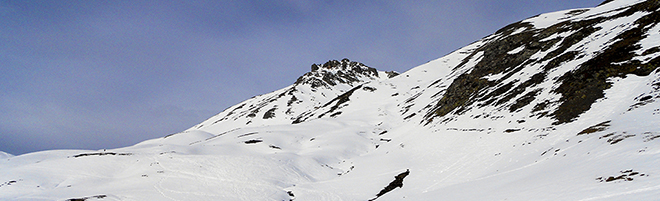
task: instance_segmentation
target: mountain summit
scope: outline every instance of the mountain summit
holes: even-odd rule
[[[660,140],[660,24],[660,1],[609,0],[593,8],[567,10],[538,15],[509,25],[486,37],[447,55],[402,73],[379,71],[364,64],[346,59],[311,65],[311,69],[288,87],[241,102],[182,132],[142,142],[133,146],[110,150],[56,150],[4,157],[0,162],[0,199],[13,200],[438,200],[656,200],[660,195]]]

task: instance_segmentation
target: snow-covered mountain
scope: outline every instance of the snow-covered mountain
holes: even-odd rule
[[[352,62],[346,58],[340,61],[332,60],[322,64],[313,64],[310,71],[297,79],[293,85],[273,92],[252,98],[229,108],[217,115],[188,130],[229,130],[249,126],[260,125],[258,126],[283,124],[288,124],[294,121],[303,121],[301,114],[308,113],[322,107],[326,107],[329,102],[345,93],[355,90],[365,83],[374,82],[396,76],[399,73],[379,71],[375,69],[358,62]]]
[[[443,57],[400,74],[380,71],[347,59],[312,65],[311,70],[288,87],[244,101],[183,132],[114,150],[54,150],[0,158],[0,200],[429,200],[657,200],[660,196],[660,119],[660,1],[609,0],[594,8],[576,9],[543,14],[506,26],[495,33]]]

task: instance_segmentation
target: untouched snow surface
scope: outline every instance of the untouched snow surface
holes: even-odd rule
[[[142,142],[130,147],[108,150],[53,150],[13,156],[0,152],[0,200],[372,200],[657,200],[660,196],[660,100],[660,74],[657,70],[646,76],[627,75],[608,79],[610,86],[592,106],[572,122],[559,124],[552,117],[541,115],[534,105],[547,103],[547,110],[556,109],[561,96],[553,91],[560,77],[600,53],[602,47],[613,44],[616,34],[633,28],[622,26],[648,14],[640,12],[630,16],[597,24],[601,29],[566,49],[584,55],[559,64],[539,83],[524,89],[520,94],[501,104],[467,108],[463,113],[450,113],[442,117],[430,118],[438,101],[461,75],[472,71],[487,53],[476,49],[503,36],[494,34],[443,57],[391,78],[384,71],[371,75],[358,75],[358,80],[317,87],[302,82],[243,102],[183,132]],[[549,27],[561,21],[613,15],[626,7],[643,1],[618,0],[596,8],[555,12],[527,19],[536,28]],[[524,83],[550,62],[525,63],[524,69],[512,75],[505,73],[486,75],[482,80]],[[656,25],[640,45],[639,55],[660,46],[657,39],[660,35]],[[538,91],[535,99],[514,111],[507,109],[529,91]],[[542,59],[560,46],[534,53],[530,58]],[[528,46],[521,46],[505,52],[511,55],[523,54]],[[574,31],[549,35],[547,41],[570,36]],[[330,68],[319,71],[339,75],[344,72]],[[647,62],[658,55],[652,53],[639,60]],[[511,34],[524,34],[528,29],[519,27]]]
[[[0,159],[4,159],[14,156],[5,152],[0,151]]]

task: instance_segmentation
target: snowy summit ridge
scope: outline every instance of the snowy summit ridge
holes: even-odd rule
[[[312,64],[311,71],[306,73],[297,79],[294,84],[279,90],[250,99],[229,108],[217,115],[190,129],[202,129],[204,127],[231,127],[231,129],[248,126],[254,123],[262,125],[267,125],[285,123],[290,123],[297,120],[301,114],[318,108],[322,106],[332,99],[365,83],[386,79],[397,75],[397,72],[389,72],[379,71],[375,69],[358,62],[351,61],[347,59],[342,59],[341,61],[331,60],[323,64]]]
[[[574,9],[543,14],[511,24],[484,38],[443,57],[402,73],[386,72],[346,59],[311,65],[311,69],[288,87],[248,99],[180,133],[113,150],[55,150],[15,156],[0,156],[0,200],[379,200],[656,200],[660,194],[660,100],[660,1],[608,0],[594,8]]]
[[[367,66],[361,63],[344,59],[340,60],[342,61],[331,60],[321,65],[319,64],[312,64],[311,71],[300,77],[298,79],[294,84],[308,84],[313,88],[317,88],[322,86],[326,88],[331,88],[339,83],[345,84],[358,83],[373,79],[379,78],[380,74],[376,69]],[[387,72],[388,74],[396,75],[395,73]]]

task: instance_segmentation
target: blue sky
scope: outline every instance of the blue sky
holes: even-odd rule
[[[184,130],[243,100],[288,86],[310,69],[311,64],[347,58],[381,70],[393,70],[401,72],[440,57],[481,38],[508,24],[545,12],[596,6],[601,0],[572,1],[568,0],[537,1],[527,0],[486,1],[342,1],[338,0],[316,1],[294,0],[270,1],[68,1],[0,1],[0,151],[16,154],[52,149],[97,149],[122,147]]]

